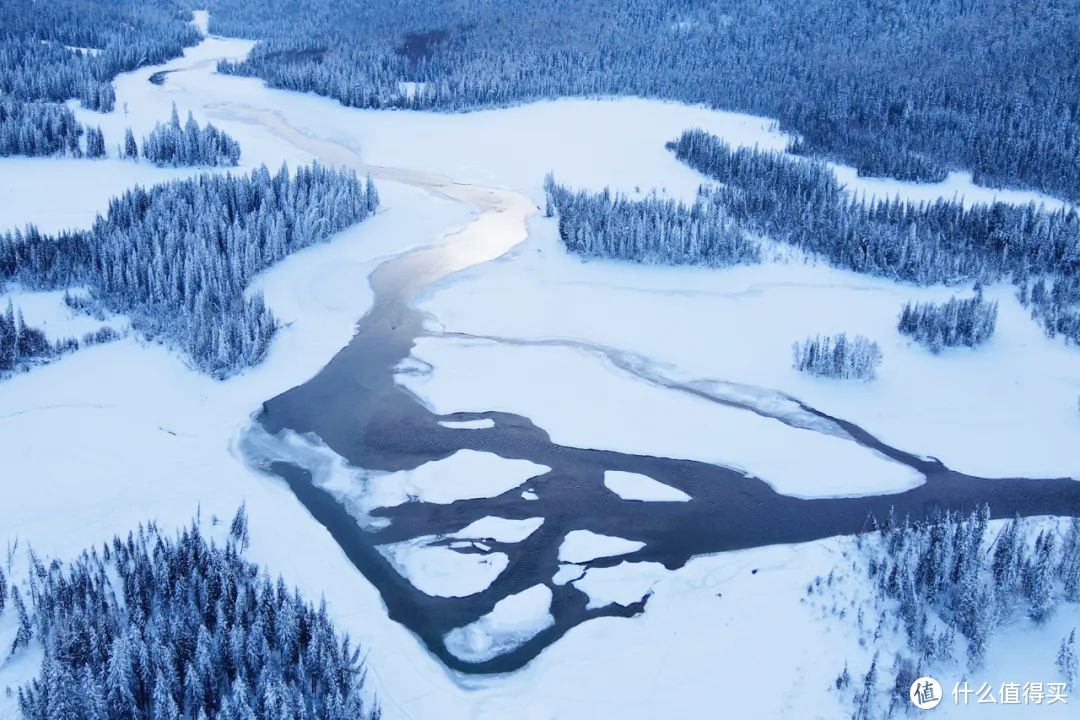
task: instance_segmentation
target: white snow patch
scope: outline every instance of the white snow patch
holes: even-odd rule
[[[624,562],[611,567],[589,568],[581,578],[574,581],[572,585],[589,595],[587,609],[599,608],[614,604],[626,606],[639,601],[650,592],[662,575],[667,572],[662,564],[654,562]]]
[[[67,229],[89,229],[98,214],[107,211],[109,201],[135,185],[147,186],[206,172],[190,168],[158,168],[148,164],[111,159],[91,160],[87,159],[0,157],[0,233],[34,224],[42,233],[54,233]]]
[[[645,546],[644,542],[626,539],[597,533],[587,530],[574,530],[567,533],[558,551],[558,558],[561,562],[574,563],[584,563],[602,557],[609,557],[621,555],[637,551]]]
[[[446,648],[458,658],[470,662],[482,662],[499,656],[514,649],[555,623],[550,611],[552,592],[546,585],[539,584],[497,602],[492,611],[473,623],[450,631],[445,637]]]
[[[438,424],[448,428],[459,429],[487,429],[495,426],[494,420],[487,418],[472,420],[444,420],[438,421]]]
[[[54,342],[68,338],[81,339],[84,334],[94,332],[104,327],[109,327],[119,332],[125,330],[128,325],[127,319],[121,316],[109,314],[102,320],[71,310],[63,301],[64,291],[28,291],[16,287],[0,293],[0,312],[5,312],[9,301],[17,311],[21,310],[25,321],[29,325],[41,329],[50,341]],[[81,290],[74,287],[71,292],[74,296]]]
[[[580,565],[569,563],[561,563],[552,578],[552,582],[556,585],[564,585],[567,583],[580,578],[584,575],[586,568]]]
[[[521,493],[521,497],[526,500],[532,501],[533,500],[538,500],[539,496],[535,492],[530,490],[526,490]]]
[[[679,502],[685,502],[691,499],[689,495],[682,491],[642,474],[622,471],[605,471],[604,482],[607,487],[622,498],[628,500]]]
[[[495,497],[515,488],[535,476],[548,472],[549,467],[518,459],[506,459],[492,453],[463,449],[442,460],[427,462],[413,470],[384,473],[371,472],[365,475],[360,492],[364,497],[364,504],[370,507],[385,507],[398,505],[413,499],[427,503],[449,504],[458,500]]]
[[[549,433],[553,441],[563,445],[685,459],[727,466],[759,477],[780,492],[799,497],[853,496],[906,490],[923,482],[923,475],[845,437],[787,425],[777,420],[641,381],[599,357],[571,347],[506,345],[485,341],[425,337],[418,339],[412,353],[435,369],[423,378],[398,374],[397,381],[419,396],[440,414],[486,410],[496,410],[525,416]]]
[[[438,540],[435,536],[425,536],[397,543],[377,546],[377,550],[388,559],[397,571],[420,591],[432,596],[451,597],[465,597],[485,590],[507,567],[510,558],[504,553],[460,552],[445,545],[437,544]]]
[[[524,540],[542,525],[544,518],[537,518],[514,519],[491,516],[487,516],[471,523],[466,527],[448,536],[455,538],[492,540],[504,543],[517,543]]]
[[[193,11],[192,23],[201,34],[205,37],[209,35],[209,13],[207,9]]]

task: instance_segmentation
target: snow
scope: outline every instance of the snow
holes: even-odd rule
[[[485,590],[508,567],[509,559],[504,552],[491,552],[489,546],[479,541],[493,541],[503,543],[517,543],[523,541],[543,523],[543,518],[511,519],[492,516],[486,516],[445,537],[423,536],[401,542],[377,546],[378,551],[390,561],[397,571],[420,591],[433,596],[452,597],[464,597]],[[451,539],[461,541],[451,543]]]
[[[654,562],[623,562],[611,567],[588,568],[580,579],[575,580],[573,584],[576,588],[586,593],[589,597],[587,609],[600,608],[613,604],[627,606],[640,600],[647,595],[666,571],[662,564]]]
[[[558,558],[561,562],[576,563],[584,563],[598,558],[616,556],[634,552],[644,547],[645,543],[597,533],[587,530],[574,530],[566,533],[558,553]]]
[[[4,310],[10,301],[16,310],[21,310],[26,323],[43,331],[51,342],[69,338],[81,339],[84,334],[94,332],[103,327],[110,327],[119,332],[125,330],[128,324],[126,318],[110,314],[101,321],[90,316],[75,312],[64,303],[64,291],[32,291],[10,286],[6,292],[0,292],[0,311]],[[78,294],[81,289],[71,288],[72,295]]]
[[[630,571],[564,565],[559,579],[578,582],[594,602],[622,602],[638,591],[652,592],[646,611],[633,619],[607,618],[582,623],[515,674],[466,678],[439,665],[406,629],[389,619],[381,598],[280,481],[254,473],[243,461],[240,439],[261,402],[311,377],[351,336],[356,319],[371,305],[367,276],[382,259],[440,238],[475,215],[471,208],[395,182],[380,182],[383,211],[361,225],[284,261],[258,280],[273,311],[286,323],[264,364],[222,383],[197,375],[169,350],[131,338],[81,351],[0,384],[0,453],[5,459],[0,541],[31,544],[40,555],[66,558],[152,517],[164,528],[183,526],[196,511],[226,519],[245,501],[252,521],[250,559],[300,587],[309,598],[325,597],[336,624],[364,645],[370,686],[388,719],[695,717],[718,705],[737,717],[838,717],[849,713],[829,686],[847,661],[854,674],[864,672],[878,643],[862,644],[854,622],[825,618],[801,600],[806,583],[842,563],[853,542],[844,538],[701,557],[649,584]],[[937,455],[960,469],[991,474],[1075,474],[1080,377],[1075,350],[1045,339],[1003,286],[987,292],[1001,303],[998,333],[986,348],[933,355],[894,336],[895,316],[904,300],[948,298],[951,288],[917,289],[820,267],[777,264],[720,271],[581,263],[559,250],[550,222],[536,219],[528,242],[505,260],[457,275],[423,304],[449,329],[524,338],[574,338],[638,353],[655,373],[718,392],[737,382],[753,397],[779,403],[773,387],[860,424],[905,449]],[[79,109],[81,119],[103,127],[111,152],[129,124],[139,137],[168,115],[172,100],[240,139],[245,167],[309,162],[312,146],[297,147],[257,120],[269,108],[316,137],[360,148],[368,162],[434,172],[519,190],[538,203],[544,171],[574,185],[665,190],[688,198],[702,178],[677,163],[661,145],[689,126],[702,126],[740,144],[787,145],[770,120],[644,100],[558,100],[507,110],[455,115],[352,110],[318,97],[268,89],[256,80],[213,75],[217,56],[242,57],[252,43],[211,38],[165,68],[190,68],[153,87],[148,67],[117,79],[117,111],[107,116]],[[36,222],[45,230],[86,226],[123,187],[187,174],[124,161],[0,159],[0,228]],[[843,330],[874,335],[887,357],[875,384],[844,384],[799,377],[788,368],[789,343],[808,334]],[[538,585],[500,602],[489,616],[447,637],[462,659],[492,658],[550,626],[550,589]],[[994,683],[1057,678],[1052,665],[1058,642],[1079,620],[1071,609],[1041,627],[1013,626],[993,637],[981,677]],[[586,372],[633,400],[649,386],[639,378],[624,379],[590,353],[555,346],[564,370]],[[506,373],[534,369],[549,348],[509,346],[499,360],[523,365]],[[854,178],[850,188],[914,197],[924,186]],[[0,685],[13,687],[33,673],[37,660],[27,655],[0,668]],[[606,440],[635,447],[634,426],[654,416],[620,415]],[[482,370],[435,364],[432,383],[461,382]],[[573,420],[555,414],[535,421],[555,437],[574,429]],[[934,192],[960,193],[970,202],[978,190],[962,174]],[[837,602],[857,612],[860,588],[837,588]],[[495,569],[497,553],[467,571],[470,582]],[[937,714],[962,718],[976,711],[942,704]],[[0,717],[15,717],[14,700],[0,693]],[[948,689],[963,672],[950,667],[937,676]],[[0,642],[9,638],[11,612],[0,616]],[[1001,193],[1012,201],[1045,200],[1031,193]],[[515,243],[510,216],[497,230]],[[1068,716],[1070,708],[1046,708],[1039,715]],[[355,469],[339,467],[338,483],[354,477]],[[583,382],[566,374],[550,387]],[[550,382],[550,373],[514,389]]]
[[[583,566],[571,563],[561,563],[552,578],[553,585],[564,585],[583,576],[586,570]]]
[[[988,287],[985,296],[1000,303],[996,335],[982,348],[950,350],[936,356],[896,332],[896,320],[903,303],[970,295],[970,288],[914,287],[818,265],[776,262],[725,269],[650,267],[599,261],[584,263],[567,255],[558,241],[553,220],[533,219],[529,240],[510,257],[461,274],[434,289],[420,306],[434,317],[432,330],[529,341],[564,340],[632,352],[650,376],[729,396],[732,382],[744,396],[767,398],[771,411],[784,410],[782,392],[833,416],[854,422],[896,448],[939,458],[955,470],[987,476],[1080,476],[1080,455],[1073,449],[1080,427],[1076,404],[1080,383],[1077,349],[1047,338],[1006,284]],[[669,392],[619,381],[613,368],[578,356],[582,349],[541,346],[490,346],[424,339],[416,353],[436,366],[427,378],[400,378],[444,412],[504,409],[525,414],[565,443],[708,460],[723,456],[749,470],[791,462],[762,443],[759,450],[766,465],[757,467],[742,441],[762,419],[736,420],[733,452],[716,444],[724,411],[685,399],[651,400]],[[792,464],[789,473],[796,482],[765,476],[779,490],[805,496],[843,493],[852,486],[890,491],[909,486],[902,474],[889,475],[889,465],[854,447],[833,458],[821,448],[851,443],[814,441],[820,451],[805,470]],[[791,369],[791,344],[812,335],[837,333],[861,334],[879,343],[885,357],[875,382],[843,382],[806,376]],[[614,423],[626,410],[593,387],[593,382],[641,398],[633,424]],[[653,402],[675,403],[700,419],[686,429],[697,442],[672,431],[666,421],[682,422]],[[468,361],[498,364],[482,372],[462,369]],[[850,478],[832,474],[833,463],[842,463]],[[784,441],[801,434],[788,427]]]
[[[438,421],[438,424],[448,428],[457,429],[487,429],[495,426],[494,420],[488,418],[475,420],[453,421],[446,420]]]
[[[209,12],[206,10],[195,10],[193,13],[192,23],[204,37],[209,36]]]
[[[555,623],[550,611],[552,592],[547,586],[538,584],[516,594],[511,595],[496,603],[492,611],[475,622],[448,632],[444,639],[448,650],[459,659],[472,662],[489,660],[514,649]]]
[[[190,168],[162,169],[148,164],[127,162],[116,159],[89,160],[85,159],[0,157],[0,233],[33,224],[44,233],[54,233],[61,230],[89,228],[98,214],[107,210],[109,200],[135,185],[147,186],[194,175],[201,172]]]
[[[622,471],[605,471],[604,482],[607,487],[623,499],[630,500],[661,502],[684,502],[692,499],[686,493],[642,474]]]
[[[542,525],[543,518],[512,519],[493,516],[487,516],[472,523],[449,536],[456,538],[492,540],[503,543],[517,543],[524,540]]]
[[[779,492],[802,497],[852,496],[904,490],[922,483],[923,475],[847,438],[790,426],[779,421],[647,383],[577,348],[553,346],[520,347],[486,341],[418,338],[412,354],[435,368],[428,376],[397,375],[398,382],[420,397],[439,414],[493,410],[523,415],[548,432],[554,442],[564,445],[693,460],[728,466],[761,477]]]
[[[504,553],[461,552],[445,545],[435,544],[439,540],[433,536],[425,536],[398,543],[376,546],[380,553],[390,561],[397,571],[420,591],[432,596],[451,597],[463,597],[483,591],[507,568],[510,558]]]
[[[353,492],[362,498],[361,503],[368,508],[395,506],[413,500],[430,503],[449,504],[458,500],[494,497],[518,487],[531,478],[549,471],[549,467],[518,459],[507,459],[491,453],[463,449],[442,460],[426,462],[413,470],[393,472],[370,472],[354,483]]]

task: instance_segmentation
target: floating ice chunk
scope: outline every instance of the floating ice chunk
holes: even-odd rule
[[[463,597],[480,592],[488,588],[510,563],[506,553],[462,552],[447,545],[435,544],[436,536],[424,536],[406,541],[376,547],[380,553],[387,558],[397,571],[417,589],[426,594],[438,597]]]
[[[606,471],[604,477],[604,484],[611,490],[625,500],[672,502],[686,502],[692,498],[682,491],[642,474],[620,471]]]
[[[550,611],[552,592],[546,585],[539,584],[497,602],[491,612],[472,623],[448,632],[444,639],[448,650],[459,659],[471,662],[483,662],[513,650],[555,623]]]
[[[483,419],[453,421],[455,420],[439,420],[438,424],[448,428],[457,429],[484,429],[493,428],[495,424],[494,420],[487,418],[481,418]]]
[[[364,504],[370,507],[385,507],[399,505],[412,499],[430,503],[447,504],[463,499],[472,499],[498,496],[521,485],[530,478],[548,472],[550,467],[519,459],[509,459],[490,453],[463,449],[444,459],[426,463],[413,470],[388,473],[372,473],[364,479]]]
[[[516,543],[524,540],[543,524],[543,518],[510,519],[493,516],[487,516],[476,521],[449,536],[455,538],[482,539],[490,539],[505,543]]]
[[[621,555],[633,552],[644,547],[645,543],[612,536],[603,535],[586,530],[575,530],[567,533],[559,550],[558,559],[563,562],[579,563],[591,561],[597,558]]]
[[[564,563],[559,565],[558,569],[552,578],[552,582],[556,585],[564,585],[583,576],[586,569],[579,565]]]

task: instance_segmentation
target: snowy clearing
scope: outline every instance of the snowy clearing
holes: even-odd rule
[[[54,342],[68,338],[80,339],[84,334],[92,333],[106,326],[122,333],[128,326],[127,318],[111,314],[104,316],[102,320],[76,312],[64,303],[64,291],[29,291],[10,286],[7,292],[0,292],[0,310],[4,310],[9,302],[17,309],[21,311],[27,324],[40,329],[45,333],[49,341]],[[81,288],[71,288],[72,295],[80,294]]]
[[[625,500],[633,500],[657,502],[685,502],[691,499],[686,493],[642,474],[622,471],[609,471],[604,472],[604,484],[611,490]]]
[[[643,266],[601,261],[584,263],[565,254],[551,220],[536,218],[531,224],[529,241],[510,257],[461,274],[434,290],[420,306],[439,320],[436,330],[515,339],[566,339],[617,348],[650,359],[660,375],[706,388],[724,383],[779,390],[829,414],[855,422],[894,447],[939,458],[956,470],[988,476],[1080,476],[1080,456],[1073,448],[1080,427],[1075,398],[1080,394],[1079,350],[1046,337],[1006,284],[990,287],[985,294],[999,304],[997,332],[978,350],[958,349],[935,355],[896,332],[897,317],[905,301],[943,301],[954,295],[970,296],[970,288],[914,287],[818,265],[776,263],[720,269]],[[604,374],[598,361],[577,361],[563,354],[553,369],[557,349],[546,347],[452,347],[448,342],[424,340],[416,353],[436,368],[427,378],[401,378],[444,412],[518,408],[556,436],[568,440],[581,415],[596,409],[584,403],[562,417],[554,394],[568,383],[578,386],[568,394],[588,393],[591,385],[580,373]],[[879,343],[885,357],[875,382],[843,382],[804,376],[791,368],[791,344],[810,336],[845,332],[863,335]],[[636,430],[618,426],[586,428],[592,447],[633,447],[630,452],[643,452],[643,445],[596,437],[610,432],[628,439]],[[892,482],[875,470],[870,477],[845,461],[859,484],[887,489]],[[502,356],[491,372],[463,374],[464,353],[481,363]],[[509,357],[526,378],[559,375],[547,384],[514,385]],[[711,441],[681,452],[702,458],[716,445]],[[499,402],[481,403],[480,384],[491,387]],[[775,487],[809,496],[814,490],[776,482]],[[652,410],[636,415],[638,428],[657,415]],[[706,438],[715,427],[694,426],[693,433]],[[656,452],[671,455],[677,448],[659,447]],[[655,431],[677,443],[671,430]],[[512,313],[501,298],[514,297]],[[844,481],[829,491],[843,493]],[[817,474],[809,466],[798,475]],[[749,435],[740,421],[739,435]]]

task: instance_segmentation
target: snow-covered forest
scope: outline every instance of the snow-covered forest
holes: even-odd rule
[[[212,32],[261,40],[247,62],[223,64],[222,70],[261,77],[276,87],[318,92],[355,107],[411,107],[449,110],[508,105],[534,99],[581,95],[633,95],[677,100],[778,118],[783,128],[799,134],[797,149],[838,158],[870,174],[922,180],[941,179],[949,168],[971,168],[978,183],[1029,187],[1080,200],[1080,99],[1075,92],[1080,56],[1071,50],[1080,20],[1067,2],[1024,3],[1013,0],[905,0],[880,4],[855,0],[679,1],[633,0],[629,1],[448,3],[425,0],[407,3],[336,2],[277,0],[254,4],[241,0],[213,0],[210,4]]]
[[[903,641],[892,657],[876,656],[869,671],[854,683],[847,667],[838,676],[835,687],[842,693],[852,693],[856,717],[870,718],[885,717],[909,707],[908,692],[914,679],[940,670],[944,665],[958,662],[969,671],[982,670],[987,646],[997,631],[1026,620],[1038,626],[1046,624],[1057,612],[1070,610],[1080,603],[1080,519],[1076,518],[1052,525],[1019,518],[994,527],[989,520],[989,507],[983,504],[969,513],[938,513],[920,521],[890,515],[876,532],[859,537],[853,564],[824,578],[819,577],[805,587],[807,597],[828,602],[829,591],[843,581],[840,574],[850,571],[870,582],[874,599],[858,609],[858,625],[878,637],[894,631]],[[1069,683],[1077,673],[1075,630],[1061,639],[1053,661],[1065,681],[1058,689],[1069,701]],[[877,693],[879,684],[890,689],[887,706]]]
[[[2,650],[10,658],[39,648],[45,652],[37,678],[18,689],[18,704],[26,720],[206,720],[282,720],[286,718],[330,720],[375,720],[381,713],[366,691],[360,649],[335,629],[324,604],[316,608],[296,589],[290,589],[279,577],[276,583],[243,556],[248,522],[241,507],[222,545],[206,538],[217,530],[203,527],[198,518],[174,537],[151,523],[82,554],[67,565],[40,559],[30,552],[30,570],[25,582],[13,577],[6,612],[15,614],[17,629],[12,646]],[[4,613],[7,581],[0,571],[0,613]]]
[[[559,233],[568,250],[586,257],[600,257],[650,263],[704,265],[718,267],[757,262],[761,256],[758,242],[705,194],[690,205],[653,196],[643,199],[631,199],[606,189],[598,193],[571,190],[556,183],[550,174],[545,180],[546,213],[549,217],[557,214]]]
[[[738,221],[762,233],[824,257],[838,267],[923,284],[1011,279],[1018,284],[1021,302],[1029,303],[1049,334],[1060,334],[1074,343],[1080,342],[1080,218],[1074,208],[1048,212],[1033,205],[1019,207],[1002,203],[966,207],[956,200],[917,204],[896,199],[867,201],[846,195],[832,172],[823,164],[798,160],[781,154],[744,148],[733,149],[717,137],[691,129],[671,145],[678,158],[722,185],[710,189],[708,197]]]
[[[241,152],[240,144],[227,134],[208,123],[201,128],[189,111],[186,122],[182,125],[174,103],[169,123],[158,123],[142,143],[143,157],[159,166],[234,166],[238,164]],[[134,158],[136,153],[132,150],[132,143],[125,140],[124,155]]]
[[[101,138],[100,130],[96,131],[93,142],[88,136],[84,147],[82,137],[89,129],[77,121],[73,112],[65,106],[46,102],[24,102],[0,96],[0,156],[19,155],[33,156],[64,155],[75,157],[96,157],[105,148],[96,142]]]
[[[119,3],[106,0],[6,0],[0,6],[0,155],[84,155],[80,140],[84,130],[69,109],[58,104],[70,99],[78,99],[84,108],[105,112],[113,110],[116,95],[110,81],[119,73],[176,56],[199,39],[199,33],[190,23],[190,10],[171,0],[149,0],[137,3]],[[102,157],[104,147],[93,144],[84,153],[90,157]]]
[[[0,235],[0,283],[14,281],[28,287],[58,289],[78,285],[90,286],[93,299],[109,311],[131,316],[133,327],[150,337],[163,339],[184,352],[194,366],[216,377],[225,377],[261,360],[278,325],[259,295],[248,296],[244,291],[253,276],[291,253],[326,238],[372,214],[379,202],[373,183],[359,180],[354,173],[313,166],[290,173],[284,168],[273,175],[264,167],[247,176],[203,176],[144,189],[137,187],[111,202],[107,213],[88,231],[45,236],[32,227]]]

